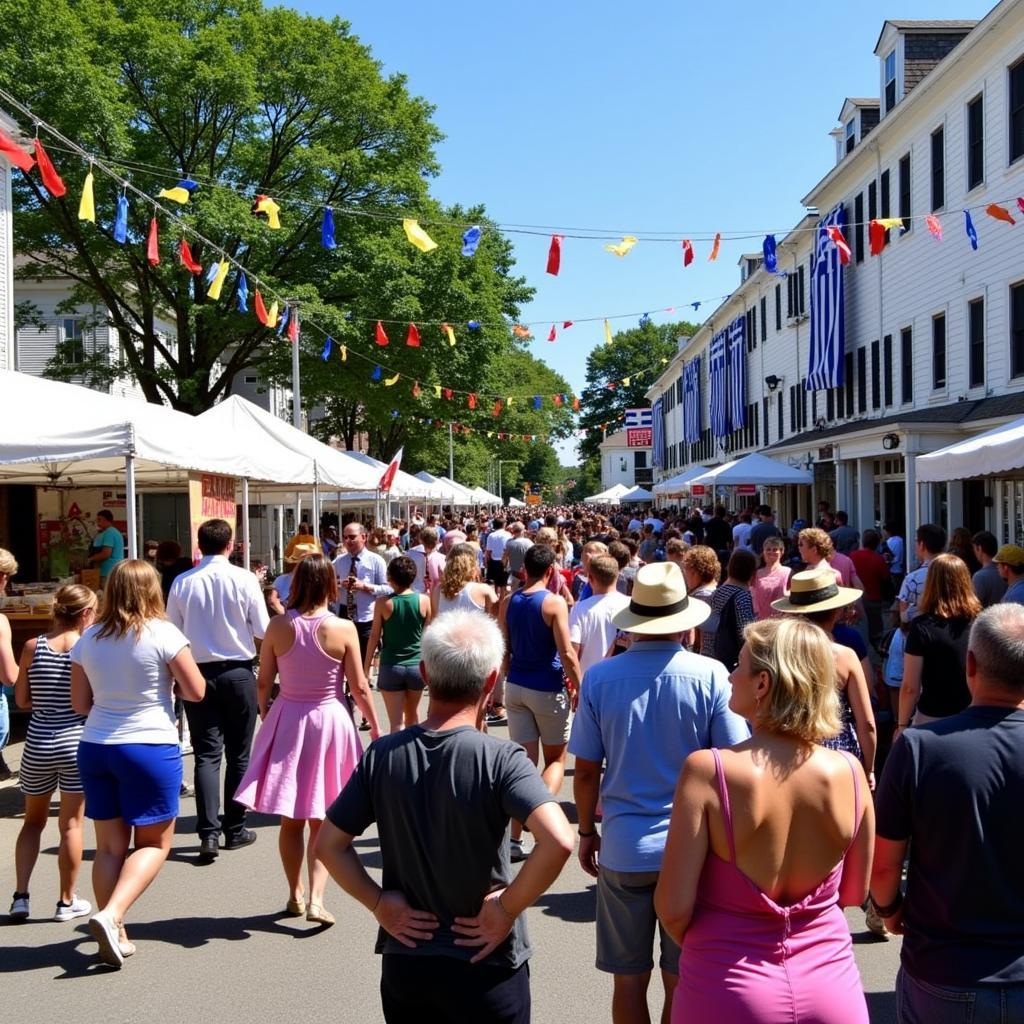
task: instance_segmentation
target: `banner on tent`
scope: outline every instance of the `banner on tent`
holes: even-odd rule
[[[737,495],[744,496],[756,495],[757,491],[756,485],[752,484],[741,484],[737,486],[736,491]]]
[[[210,519],[225,519],[231,527],[233,535],[237,535],[235,492],[235,478],[226,476],[192,473],[189,477],[189,507],[191,530],[192,556],[194,561],[198,561],[202,556],[198,546],[198,528],[204,522]]]

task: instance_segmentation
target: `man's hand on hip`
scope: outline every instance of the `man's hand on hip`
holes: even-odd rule
[[[397,890],[383,891],[374,914],[381,927],[389,934],[408,948],[416,948],[415,940],[430,941],[439,923],[437,918],[430,912],[414,910],[408,903],[403,893]]]
[[[476,963],[486,958],[501,944],[511,931],[515,918],[506,911],[500,899],[504,889],[487,894],[477,916],[472,918],[456,917],[452,926],[454,932],[465,937],[455,940],[455,946],[472,947],[483,947],[470,961]]]

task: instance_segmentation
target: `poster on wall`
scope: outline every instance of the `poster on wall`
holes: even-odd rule
[[[189,475],[189,498],[190,532],[192,547],[192,559],[197,562],[202,556],[199,550],[197,536],[199,526],[207,520],[217,518],[226,520],[230,524],[233,534],[237,536],[235,492],[235,481],[234,477],[194,473]]]

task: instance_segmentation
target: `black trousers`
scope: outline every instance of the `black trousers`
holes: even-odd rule
[[[258,714],[255,679],[251,664],[242,662],[200,663],[200,670],[206,680],[206,691],[202,702],[184,702],[194,755],[197,816],[197,832],[201,838],[223,832],[227,838],[237,835],[244,826],[246,809],[233,799],[248,765],[252,739]],[[223,795],[224,814],[220,814],[220,769],[222,758],[225,763]]]
[[[387,1024],[518,1024],[530,1024],[531,1002],[528,962],[515,969],[477,964],[447,956],[384,954],[382,958],[381,993],[383,1014]]]

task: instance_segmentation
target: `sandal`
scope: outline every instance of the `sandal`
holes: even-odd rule
[[[332,925],[336,922],[334,916],[322,906],[311,902],[306,913],[306,920],[312,922],[328,926]]]
[[[297,899],[292,898],[287,901],[286,907],[286,911],[290,916],[301,917],[306,913],[306,901],[301,897]]]

